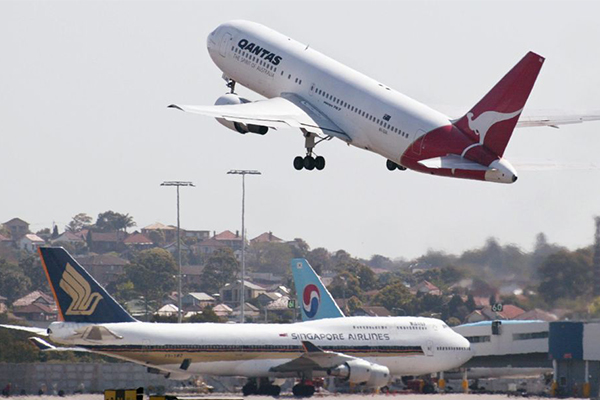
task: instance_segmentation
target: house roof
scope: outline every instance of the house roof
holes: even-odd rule
[[[212,239],[219,240],[241,240],[241,236],[237,235],[232,232],[228,230],[227,230],[215,235]]]
[[[519,315],[514,318],[516,320],[540,320],[550,322],[559,320],[558,316],[552,313],[536,308],[535,309],[525,312]]]
[[[0,242],[5,241],[11,241],[11,239],[10,238],[5,236],[1,234],[0,235]]]
[[[197,245],[200,247],[226,247],[226,244],[225,244],[218,240],[213,238],[209,238],[209,239],[204,240]]]
[[[129,262],[115,255],[109,254],[90,254],[85,256],[78,256],[77,260],[81,265],[86,266],[125,266]]]
[[[265,232],[260,235],[250,240],[253,243],[276,242],[282,242],[282,239],[279,238],[272,234],[272,232]]]
[[[201,275],[204,269],[204,266],[196,265],[184,265],[180,268],[182,268],[182,274],[185,275]]]
[[[54,239],[51,241],[54,242],[66,241],[77,242],[82,242],[85,240],[79,235],[69,231],[65,231]]]
[[[48,304],[54,304],[54,300],[52,296],[46,294],[38,290],[36,290],[20,298],[13,302],[13,306],[26,306],[38,301],[39,300]]]
[[[4,223],[6,225],[11,224],[20,223],[24,224],[29,225],[27,222],[17,217],[16,217]]]
[[[37,243],[45,243],[45,241],[41,238],[35,234],[27,234],[20,240],[26,239],[32,242]]]
[[[93,242],[118,242],[122,241],[124,234],[124,233],[119,231],[107,232],[96,232],[92,231],[91,234],[91,238]]]
[[[215,299],[211,296],[203,292],[191,292],[187,294],[187,295],[192,297],[199,301],[214,301]]]
[[[441,290],[439,288],[428,281],[426,280],[424,280],[416,286],[416,289],[419,290],[422,288],[428,289],[426,290],[428,291],[437,291]]]
[[[151,240],[145,235],[141,233],[136,233],[129,235],[123,242],[124,244],[139,245],[149,245],[153,244],[152,240]]]
[[[175,313],[178,313],[179,310],[177,306],[173,304],[167,304],[159,308],[156,312],[156,314],[161,315],[171,315]]]
[[[54,308],[48,305],[40,303],[33,303],[31,304],[17,307],[15,306],[13,312],[19,314],[37,314],[41,313],[50,314],[57,314],[57,310]]]
[[[174,230],[177,228],[176,227],[164,225],[165,224],[159,223],[158,222],[147,226],[141,229],[148,230]]]
[[[244,280],[244,286],[255,290],[265,290],[263,287],[253,283],[246,280],[245,282]],[[232,287],[233,285],[233,283],[227,283],[223,288],[223,289]],[[238,280],[234,283],[239,284],[242,282],[239,280]]]
[[[503,316],[507,319],[513,319],[520,315],[524,314],[525,312],[526,311],[521,308],[513,305],[508,304],[510,305],[504,305],[502,310],[499,314]]]
[[[225,312],[229,313],[233,311],[234,310],[230,307],[224,304],[218,304],[212,308],[213,311],[218,312]]]
[[[267,310],[284,310],[288,309],[288,305],[290,298],[289,296],[281,296],[281,297],[268,304],[266,307]]]

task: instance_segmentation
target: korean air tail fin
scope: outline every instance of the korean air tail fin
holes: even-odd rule
[[[61,247],[39,247],[39,252],[43,266],[58,308],[60,319],[66,322],[105,323],[118,322],[132,322],[137,321],[132,317],[98,284],[68,252]]]
[[[468,136],[490,150],[495,154],[502,157],[506,147],[536,80],[545,59],[534,52],[529,52],[464,116],[454,122],[455,126]]]
[[[297,296],[297,300],[299,304],[303,321],[315,320],[319,319],[344,317],[344,315],[329,292],[323,284],[320,278],[309,264],[305,258],[296,258],[291,261],[293,275]]]

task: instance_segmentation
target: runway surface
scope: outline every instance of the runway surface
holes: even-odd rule
[[[338,400],[382,400],[394,398],[405,400],[421,400],[425,399],[438,400],[457,400],[466,398],[476,400],[497,400],[510,398],[514,399],[516,397],[506,395],[472,394],[468,395],[460,394],[433,394],[429,395],[417,394],[403,394],[401,395],[316,395],[312,397],[313,399],[326,398],[330,398]],[[51,399],[88,400],[102,400],[105,396],[96,394],[85,394],[83,395],[72,395],[63,397],[53,396],[18,396],[13,398],[21,400],[47,400]],[[256,400],[273,400],[273,397],[263,396],[252,396],[247,399]],[[294,399],[294,396],[285,394],[279,397],[281,399]],[[223,395],[222,398],[238,397],[233,394]],[[209,399],[215,399],[219,396],[211,395]],[[186,398],[185,394],[182,398]]]

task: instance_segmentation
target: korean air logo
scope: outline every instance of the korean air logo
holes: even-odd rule
[[[320,303],[320,294],[318,288],[314,284],[310,284],[305,287],[303,293],[303,308],[304,312],[308,318],[313,318],[317,313]]]

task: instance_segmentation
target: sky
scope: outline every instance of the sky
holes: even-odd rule
[[[107,210],[132,214],[139,228],[157,222],[176,224],[175,189],[159,186],[165,180],[191,180],[197,187],[181,189],[181,223],[183,228],[216,231],[241,229],[241,177],[225,174],[231,169],[258,169],[263,175],[246,177],[246,225],[249,238],[269,230],[282,239],[304,238],[312,248],[343,249],[360,258],[380,254],[392,258],[413,258],[433,248],[455,254],[484,244],[488,236],[530,250],[538,232],[545,232],[549,240],[576,249],[593,241],[593,217],[600,214],[600,170],[519,171],[519,181],[509,185],[435,177],[409,171],[388,172],[383,157],[331,140],[316,148],[328,161],[324,171],[294,171],[293,158],[304,153],[302,134],[294,129],[271,131],[266,135],[240,135],[223,127],[213,119],[166,108],[170,103],[210,105],[227,90],[206,49],[206,37],[217,25],[232,19],[247,19],[267,25],[435,109],[467,111],[530,49],[547,58],[525,109],[576,112],[600,109],[600,23],[600,2],[416,1],[322,1],[220,2],[71,1],[61,2],[0,1],[0,176],[0,222],[17,216],[29,222],[33,231],[56,224],[62,229],[76,213],[84,212],[94,217]],[[522,162],[596,163],[600,146],[600,122],[560,127],[516,129],[504,157]],[[237,93],[252,100],[260,96],[238,85]]]

